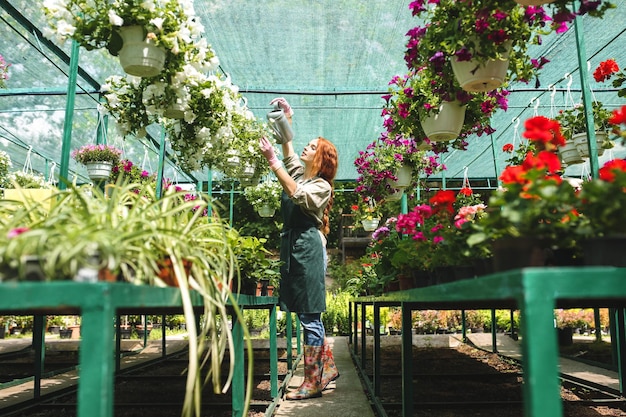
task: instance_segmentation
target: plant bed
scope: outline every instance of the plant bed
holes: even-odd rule
[[[120,374],[115,379],[114,404],[114,417],[169,417],[180,414],[185,392],[185,370],[188,364],[186,355],[182,354],[153,365]],[[251,405],[247,417],[258,417],[265,416],[265,411],[272,401],[269,366],[269,348],[254,348],[254,379]],[[57,398],[21,414],[15,414],[14,417],[76,417],[76,394],[70,394],[60,398]],[[231,389],[223,394],[215,394],[211,386],[207,386],[203,389],[202,402],[202,416],[221,417],[232,417],[231,398]],[[286,361],[286,349],[278,349],[278,385],[281,386],[288,371]],[[227,358],[222,367],[222,380],[224,383],[228,370],[228,362]],[[243,369],[248,369],[246,360]]]
[[[428,347],[423,348],[413,347],[413,384],[414,417],[451,417],[455,416],[472,417],[523,417],[522,377],[522,369],[511,361],[507,361],[498,355],[462,344],[454,348]],[[380,398],[388,417],[402,417],[402,392],[399,388],[402,383],[401,376],[402,364],[400,344],[396,345],[381,346],[381,369],[382,369]],[[592,406],[574,403],[582,399],[574,390],[562,388],[561,395],[564,401],[564,417],[626,416],[626,412],[620,409],[603,406]],[[371,378],[372,370],[372,363],[369,359],[365,371]],[[372,357],[371,344],[366,353],[368,358]]]

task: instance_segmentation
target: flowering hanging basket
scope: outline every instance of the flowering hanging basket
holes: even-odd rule
[[[103,180],[108,179],[112,171],[113,163],[108,161],[96,161],[94,162],[87,162],[84,164],[87,170],[88,175],[91,180]]]
[[[581,156],[575,143],[571,141],[568,141],[565,146],[561,146],[558,148],[559,154],[563,162],[567,165],[573,165],[578,164],[584,162]]]
[[[589,152],[587,134],[585,133],[577,133],[572,136],[573,143],[574,142],[579,153],[582,158],[589,158]],[[604,153],[603,143],[607,140],[607,136],[606,132],[595,131],[595,134],[597,146],[597,155],[600,156]]]
[[[411,167],[407,165],[402,165],[395,173],[396,180],[390,180],[390,184],[392,188],[397,189],[403,189],[407,187],[411,184],[412,175],[413,171]]]
[[[156,46],[153,40],[146,38],[143,27],[138,25],[133,26],[123,26],[118,30],[123,41],[123,46],[119,53],[120,64],[126,73],[132,75],[140,77],[152,77],[157,75],[163,70],[166,56],[164,48]]]
[[[362,222],[363,229],[366,231],[373,231],[377,228],[380,221],[380,219],[379,218],[375,218],[373,219],[364,219],[360,222]]]
[[[461,61],[456,57],[451,58],[451,63],[454,74],[463,90],[470,92],[486,92],[494,90],[503,85],[506,78],[509,65],[508,52],[502,55],[500,59],[492,59],[482,63],[475,60]],[[510,52],[511,44],[509,41],[508,49]]]
[[[268,204],[265,204],[261,206],[257,209],[259,216],[262,217],[266,218],[273,217],[275,213],[275,209]]]
[[[430,115],[420,121],[423,130],[430,141],[447,141],[455,139],[460,135],[464,120],[466,107],[461,105],[458,101],[452,102],[445,101],[439,106],[438,113]]]

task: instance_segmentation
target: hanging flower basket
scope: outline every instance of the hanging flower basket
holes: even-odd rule
[[[572,136],[573,143],[574,142],[579,153],[582,158],[588,158],[589,156],[588,142],[586,133],[577,133]],[[595,132],[597,147],[597,153],[600,157],[604,152],[603,144],[607,138],[607,134],[604,132],[597,131]]]
[[[265,204],[261,206],[257,209],[259,216],[262,217],[266,218],[273,217],[275,213],[275,209],[274,209],[267,204]]]
[[[447,141],[455,139],[459,136],[464,123],[465,111],[465,107],[458,102],[444,102],[440,106],[437,114],[433,114],[421,120],[421,126],[429,140],[434,141]]]
[[[403,165],[395,172],[395,176],[398,180],[390,180],[390,185],[395,189],[402,189],[408,187],[411,183],[412,176],[412,172],[413,172],[411,167],[407,165]]]
[[[395,188],[391,187],[393,188],[392,193],[386,196],[385,199],[387,201],[400,201],[404,193],[404,189],[402,188]]]
[[[159,74],[163,70],[166,56],[164,48],[156,46],[152,40],[146,38],[143,27],[138,25],[132,26],[123,26],[118,30],[123,42],[123,46],[119,53],[120,64],[126,73],[132,75],[140,77],[153,77]]]
[[[103,180],[108,179],[112,171],[113,163],[106,161],[98,161],[96,162],[88,162],[84,163],[87,170],[88,175],[91,180]]]
[[[377,218],[373,218],[375,219],[365,219],[361,221],[363,227],[365,231],[372,231],[376,230],[381,219]]]
[[[249,178],[253,177],[256,171],[256,165],[254,164],[246,164],[245,166],[244,164],[241,174],[242,178]]]
[[[164,117],[172,119],[183,119],[185,114],[184,109],[182,104],[178,103],[174,103],[164,110]]]
[[[571,141],[567,141],[565,146],[559,147],[559,153],[563,162],[568,165],[573,165],[578,164],[584,162],[581,156],[575,143]]]
[[[463,90],[470,92],[486,92],[494,90],[503,85],[506,77],[509,64],[508,52],[499,59],[490,60],[482,64],[474,60],[464,61],[460,61],[454,56],[451,61],[453,72]],[[509,45],[509,52],[511,46]]]

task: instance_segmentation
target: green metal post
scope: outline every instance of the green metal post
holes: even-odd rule
[[[500,175],[500,171],[498,165],[496,154],[496,147],[495,140],[493,134],[490,135],[491,145],[492,155],[492,159],[494,162],[494,167],[496,179],[498,179],[498,183],[500,184],[499,179]]]
[[[293,332],[292,325],[293,327],[291,311],[285,312],[286,316],[286,331],[285,329],[286,337],[287,359],[287,366],[290,371],[294,369],[293,358],[292,354],[293,350],[292,344]]]
[[[585,110],[586,130],[588,141],[589,157],[590,171],[592,178],[598,178],[598,158],[596,138],[594,125],[593,108],[588,77],[586,53],[583,30],[581,27],[582,23],[582,19],[577,15],[574,20],[574,27],[575,31],[578,56],[579,71],[583,101]],[[578,7],[578,1],[574,1],[576,10]]]
[[[462,334],[462,339],[464,343],[467,342],[467,336],[466,329],[467,331],[466,324],[466,312],[465,310],[461,310],[461,314]]]
[[[34,387],[34,398],[37,399],[41,396],[41,385],[42,375],[44,371],[45,353],[45,322],[46,316],[40,315],[35,315],[33,322],[33,332],[32,341],[35,352]]]
[[[103,303],[86,306],[82,311],[81,333],[82,332],[81,348],[79,353],[80,367],[79,375],[80,379],[78,395],[78,417],[113,417],[113,372],[114,360],[111,345],[114,331],[111,325],[111,318],[115,313],[111,302],[103,302]]]
[[[361,351],[360,355],[361,361],[361,368],[365,369],[366,365],[366,336],[367,332],[366,325],[366,304],[361,302]]]
[[[401,213],[406,214],[408,213],[408,199],[406,193],[403,193],[402,197],[401,198]]]
[[[161,198],[163,190],[163,176],[165,156],[165,129],[163,126],[161,129],[161,133],[159,147],[158,166],[157,175],[156,194],[157,198]]]
[[[492,324],[491,328],[492,334],[492,352],[494,353],[498,353],[497,346],[497,337],[496,339],[497,331],[496,315],[496,311],[495,309],[491,309],[491,318]]]
[[[121,326],[120,328],[121,320],[121,316],[116,314],[115,329],[115,372],[118,373],[121,368]]]
[[[59,178],[59,189],[64,190],[67,186],[67,182],[69,182],[69,160],[71,149],[71,144],[73,117],[77,79],[79,55],[79,45],[76,41],[72,41],[68,78],[67,97],[65,112],[65,117],[63,131],[63,139],[61,151]]]
[[[234,211],[234,181],[232,181],[231,184],[230,196],[229,205],[229,224],[232,228],[233,223]]]
[[[523,368],[524,374],[530,376],[525,379],[523,386],[525,405],[524,413],[525,417],[542,416],[563,416],[563,412],[558,375],[558,359],[559,355],[557,341],[554,326],[554,306],[547,280],[539,281],[532,281],[532,287],[528,286],[527,292],[534,296],[523,297],[519,304],[521,313],[522,339]]]
[[[167,343],[166,342],[166,316],[164,313],[161,317],[161,325],[162,335],[161,339],[162,351],[162,357],[164,357],[167,355],[166,350]]]
[[[213,193],[212,190],[212,179],[213,175],[211,169],[209,169],[208,173],[207,184],[208,182],[207,187],[208,199],[210,203],[210,204],[208,208],[208,218],[212,218]]]
[[[412,417],[414,408],[413,399],[412,378],[413,380],[412,353],[412,335],[410,329],[412,328],[411,317],[411,309],[407,303],[401,303],[402,315],[402,372],[402,417]]]
[[[269,324],[270,334],[269,338],[270,348],[270,388],[272,399],[278,396],[278,364],[277,341],[277,330],[276,309],[276,305],[272,304],[269,309]]]
[[[373,336],[373,358],[372,356],[373,364],[373,382],[374,394],[376,397],[380,397],[380,378],[381,374],[380,351],[380,304],[376,303],[373,303],[373,310],[374,320],[373,325],[374,329]]]
[[[232,331],[235,357],[235,361],[233,369],[232,398],[232,417],[242,417],[243,413],[244,391],[245,384],[244,377],[244,338],[242,324],[234,313],[232,316],[233,327]]]

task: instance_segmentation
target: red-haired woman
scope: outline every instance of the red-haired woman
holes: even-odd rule
[[[325,138],[319,137],[308,142],[299,158],[295,152],[291,140],[282,140],[283,162],[277,158],[272,145],[266,137],[260,140],[261,150],[283,188],[281,210],[284,224],[282,233],[280,253],[281,261],[280,306],[284,311],[297,313],[304,330],[304,352],[305,376],[304,381],[298,389],[287,394],[286,399],[293,400],[320,397],[328,384],[339,376],[330,347],[325,339],[325,331],[320,315],[326,308],[325,275],[327,262],[326,245],[326,236],[329,232],[329,213],[333,203],[333,182],[338,166],[338,158],[335,146]],[[284,98],[278,98],[270,102],[283,110],[290,123],[293,112]]]

